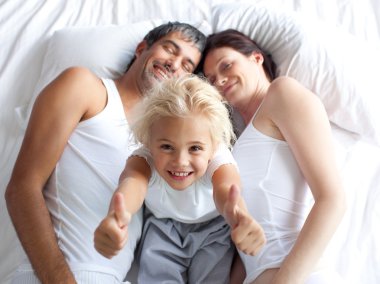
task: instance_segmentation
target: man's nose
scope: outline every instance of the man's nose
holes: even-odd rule
[[[174,74],[175,73],[179,70],[180,70],[181,63],[181,59],[179,57],[175,57],[170,59],[166,62],[165,66],[170,72]]]

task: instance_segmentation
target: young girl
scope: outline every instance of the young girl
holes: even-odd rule
[[[239,191],[240,181],[236,166],[229,149],[234,138],[227,108],[217,90],[205,81],[195,76],[187,76],[168,80],[155,86],[142,104],[132,128],[135,138],[144,145],[130,157],[120,179],[120,183],[111,202],[109,213],[99,226],[95,233],[95,247],[103,256],[112,257],[125,245],[127,227],[132,215],[140,208],[145,200],[145,220],[139,253],[139,266],[138,283],[161,283],[168,281],[175,283],[228,283],[230,268],[234,251],[231,239],[240,250],[249,255],[254,255],[265,242],[262,229],[248,213]]]
[[[264,284],[287,283],[302,283],[313,284],[340,283],[341,279],[337,273],[319,265],[320,260],[327,245],[342,218],[345,208],[345,197],[334,154],[331,130],[326,112],[318,97],[295,80],[288,77],[274,78],[275,72],[274,65],[269,58],[250,38],[235,30],[227,30],[209,36],[204,53],[203,71],[209,80],[241,116],[245,124],[245,128],[234,146],[233,155],[239,167],[242,183],[242,195],[252,216],[262,225],[266,235],[267,243],[255,257],[240,253],[246,272],[246,278],[238,269],[234,270],[234,275],[244,279],[244,283]]]

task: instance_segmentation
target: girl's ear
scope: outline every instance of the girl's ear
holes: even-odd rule
[[[216,143],[214,140],[212,148],[212,154],[210,159],[209,160],[209,164],[215,155],[219,147],[219,143]]]
[[[264,62],[264,58],[262,54],[258,52],[253,51],[251,55],[249,56],[249,60],[253,61],[259,64],[262,64]]]
[[[142,54],[143,51],[147,49],[147,42],[144,40],[140,42],[137,46],[135,50],[135,56],[138,57]]]

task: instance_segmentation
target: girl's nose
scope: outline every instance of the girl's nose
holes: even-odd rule
[[[174,162],[177,166],[187,166],[188,164],[189,159],[188,158],[188,154],[184,151],[180,151],[175,155]]]

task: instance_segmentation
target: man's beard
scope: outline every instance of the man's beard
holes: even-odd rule
[[[140,91],[144,92],[149,91],[153,86],[153,85],[158,83],[162,81],[163,80],[161,80],[155,76],[153,72],[148,71],[144,71],[143,75],[142,76],[142,80],[143,84],[142,85],[142,90]]]
[[[154,72],[146,70],[143,73],[142,77],[143,81],[142,88],[142,92],[145,92],[150,90],[153,86],[155,84],[159,83],[172,77],[172,73],[168,72],[164,74],[160,74],[163,76],[161,77],[157,76]]]

